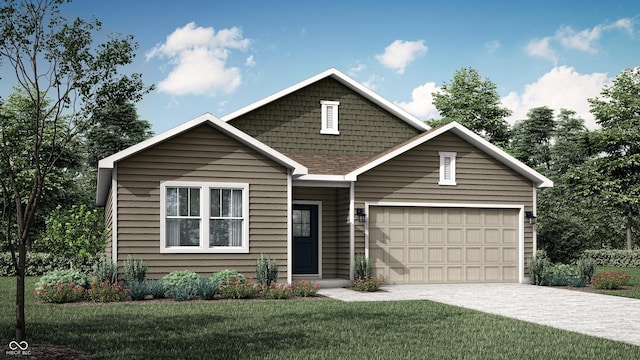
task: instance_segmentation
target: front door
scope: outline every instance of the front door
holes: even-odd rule
[[[293,274],[297,275],[302,274],[318,274],[318,205],[298,204],[294,204],[292,217],[293,251]]]

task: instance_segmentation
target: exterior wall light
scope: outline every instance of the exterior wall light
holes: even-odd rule
[[[366,221],[367,214],[365,212],[363,208],[356,208],[356,215],[357,215],[360,222],[365,223]]]
[[[528,220],[529,218],[529,222],[531,225],[535,225],[536,223],[536,219],[537,219],[535,215],[534,215],[532,211],[527,211],[525,212],[525,216]]]

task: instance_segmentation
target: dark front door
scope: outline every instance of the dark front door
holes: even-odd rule
[[[293,251],[293,274],[318,274],[318,205],[294,204],[292,217]]]

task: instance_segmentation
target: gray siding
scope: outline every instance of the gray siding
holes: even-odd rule
[[[359,176],[356,185],[356,207],[364,207],[364,201],[382,201],[416,203],[446,203],[505,204],[524,205],[526,211],[532,211],[533,201],[533,186],[531,182],[488,155],[451,133],[446,133]],[[456,186],[439,186],[439,151],[450,151],[457,152],[456,163]],[[524,227],[525,231],[525,258],[532,256],[533,236],[532,227],[527,222]],[[364,234],[362,226],[356,222],[356,253],[364,247]]]
[[[106,239],[107,243],[105,249],[105,254],[108,259],[112,259],[112,242],[113,236],[112,238],[113,220],[113,210],[112,192],[110,188],[109,190],[107,198],[104,209],[105,228],[107,229],[107,235]]]
[[[381,152],[417,135],[419,131],[375,104],[364,98],[332,78],[326,78],[230,121],[231,124],[279,151],[286,153],[332,154],[372,156]],[[339,127],[340,135],[321,135],[321,100],[339,101]]]
[[[262,252],[279,261],[281,278],[287,274],[287,170],[269,159],[207,125],[202,125],[117,163],[118,183],[118,257],[121,266],[128,255],[145,260],[149,266],[149,278],[158,278],[172,271],[190,269],[205,275],[227,268],[235,269],[251,277],[255,276],[256,261]],[[250,254],[160,254],[160,181],[236,182],[249,184],[249,232]]]

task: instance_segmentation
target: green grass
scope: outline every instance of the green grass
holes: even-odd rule
[[[612,291],[602,290],[598,291],[598,293],[640,299],[640,268],[618,267],[598,267],[596,272],[606,271],[613,270],[621,271],[632,276],[629,280],[629,285],[633,286],[633,288],[629,290],[618,290]]]
[[[221,301],[148,304],[66,305],[38,304],[28,291],[26,305],[29,344],[53,344],[78,348],[90,352],[96,359],[258,359],[395,359],[399,358],[468,359],[640,359],[640,347],[587,336],[427,301],[348,303],[330,300],[306,301],[267,301],[229,302]],[[14,278],[0,278],[0,342],[7,345],[14,337]],[[27,284],[31,290],[37,279],[29,278]]]

